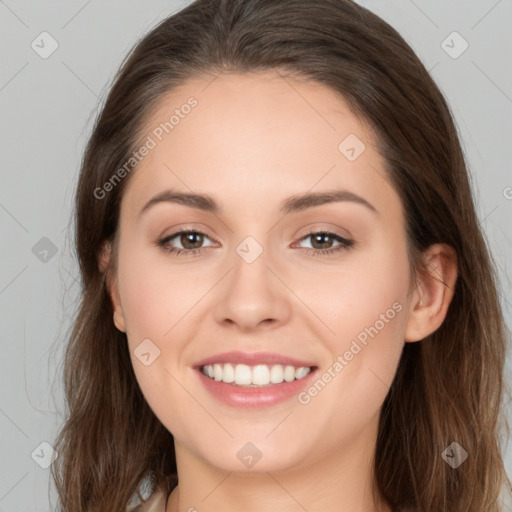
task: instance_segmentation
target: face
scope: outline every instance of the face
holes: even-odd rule
[[[402,202],[388,180],[370,128],[355,117],[345,102],[327,87],[265,72],[245,75],[232,74],[191,80],[164,98],[147,123],[143,141],[149,149],[129,179],[121,204],[116,279],[112,292],[117,327],[126,332],[135,374],[149,405],[180,446],[197,459],[227,471],[249,471],[246,454],[261,456],[255,468],[260,471],[303,467],[374,441],[379,410],[392,382],[404,344],[411,287]],[[279,359],[257,358],[249,365],[249,378],[295,378],[294,369],[302,364],[312,369],[305,377],[255,388],[220,382],[217,378],[229,380],[230,370],[221,365],[212,380],[195,367],[204,360],[233,351],[243,353],[233,358],[218,356],[219,363],[230,361],[240,383],[244,383],[243,355],[267,353],[298,360],[272,371]],[[162,197],[165,192],[205,195],[212,201],[193,202]],[[317,199],[290,201],[306,194],[318,194]],[[165,124],[177,110],[171,129]],[[325,192],[342,192],[326,200]],[[267,368],[253,369],[264,360]]]

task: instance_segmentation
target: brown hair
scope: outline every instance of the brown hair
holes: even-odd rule
[[[84,155],[76,195],[75,237],[82,282],[82,297],[65,356],[64,383],[69,414],[55,445],[59,457],[51,468],[63,511],[125,511],[128,501],[145,479],[170,493],[177,483],[173,438],[147,405],[135,378],[125,334],[115,329],[105,275],[97,265],[103,241],[114,239],[118,226],[120,204],[129,174],[101,200],[95,194],[131,156],[148,115],[165,93],[199,75],[270,70],[326,85],[346,99],[356,113],[375,129],[390,179],[402,199],[407,224],[410,255],[418,255],[434,242],[447,243],[456,250],[459,272],[453,299],[442,327],[420,342],[406,343],[394,381],[382,407],[375,457],[375,478],[382,496],[396,509],[408,507],[420,512],[500,512],[499,494],[504,483],[510,491],[498,443],[500,428],[509,426],[500,413],[504,389],[505,330],[491,258],[476,217],[466,166],[454,123],[445,99],[416,55],[398,33],[376,15],[349,0],[198,0],[158,25],[138,43],[122,65],[94,127]],[[441,454],[454,440],[470,455],[456,470],[444,461]],[[115,258],[107,272],[115,272]]]

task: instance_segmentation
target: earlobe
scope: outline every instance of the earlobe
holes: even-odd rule
[[[121,305],[117,306],[114,306],[114,310],[113,319],[115,325],[118,330],[122,332],[126,332],[126,328],[124,319],[124,315],[120,306]]]
[[[108,287],[114,311],[113,316],[113,320],[115,325],[118,330],[122,332],[126,332],[125,320],[120,298],[119,290],[118,288],[117,279],[108,272],[108,280],[109,282]]]
[[[109,241],[105,241],[98,255],[98,265],[101,272],[106,274],[105,275],[107,290],[111,299],[112,305],[114,311],[113,318],[114,323],[117,329],[125,333],[126,331],[124,316],[121,304],[117,281],[109,265],[112,251],[112,246]]]
[[[444,321],[450,304],[454,295],[457,276],[457,261],[456,254],[453,248],[445,244],[434,244],[427,249],[423,255],[425,269],[418,273],[418,285],[412,294],[405,335],[405,342],[420,341],[438,329]]]

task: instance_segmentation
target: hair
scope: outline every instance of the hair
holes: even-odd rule
[[[476,215],[466,163],[449,107],[425,67],[397,31],[373,13],[349,0],[198,0],[161,22],[139,41],[124,60],[98,116],[84,154],[75,197],[75,245],[81,273],[81,298],[64,356],[64,381],[67,417],[54,445],[59,455],[51,469],[63,511],[79,512],[125,510],[132,496],[141,497],[138,487],[145,481],[169,494],[178,482],[173,437],[147,405],[133,371],[126,335],[115,328],[107,277],[115,273],[116,253],[105,272],[97,264],[104,242],[116,240],[122,194],[134,171],[112,188],[104,200],[94,194],[126,163],[135,149],[148,117],[165,95],[189,79],[222,73],[244,73],[274,70],[291,77],[325,85],[345,99],[355,114],[376,132],[378,150],[385,163],[388,178],[402,200],[411,268],[421,269],[421,255],[432,243],[446,243],[456,251],[458,274],[453,298],[443,324],[433,333],[417,343],[406,343],[392,384],[381,409],[373,475],[381,494],[395,510],[408,508],[420,512],[499,512],[501,487],[512,490],[500,453],[499,430],[510,426],[501,414],[505,382],[503,375],[506,346],[506,334],[493,261]],[[444,461],[441,453],[454,441],[468,453],[468,457],[456,470]]]

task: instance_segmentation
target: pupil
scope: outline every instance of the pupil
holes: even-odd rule
[[[331,237],[329,235],[325,234],[317,234],[313,237],[316,242],[316,240],[320,240],[320,242],[321,248],[325,248],[324,246],[329,244],[327,243],[329,242],[325,242],[326,238],[327,240]],[[323,238],[324,240],[324,242],[321,241]]]
[[[199,247],[201,247],[202,241],[202,235],[198,233],[190,233],[182,235],[181,240],[182,245],[186,248],[191,248],[191,249]],[[195,237],[199,237],[199,241],[197,241],[194,245],[194,239]],[[186,245],[190,242],[193,246],[194,247],[192,247]]]

